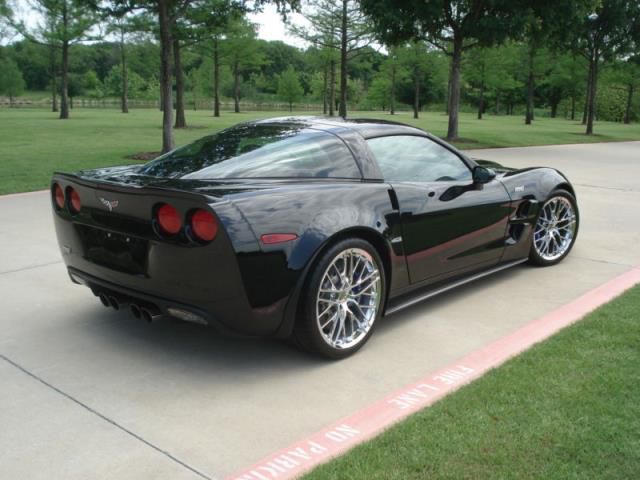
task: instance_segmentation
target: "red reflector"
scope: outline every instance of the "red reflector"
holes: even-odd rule
[[[56,205],[59,209],[60,209],[64,208],[65,200],[64,192],[62,188],[61,188],[59,184],[55,184],[54,187],[54,197]]]
[[[77,213],[80,211],[81,207],[81,203],[79,194],[73,188],[69,188],[69,191],[70,205],[72,213]]]
[[[179,212],[172,206],[168,204],[163,204],[157,211],[157,220],[162,231],[162,232],[170,235],[174,235],[179,232],[182,226],[182,221]]]
[[[217,233],[218,227],[217,221],[212,213],[205,210],[199,209],[194,212],[191,217],[191,224],[192,230],[197,239],[204,241],[210,241],[214,239]]]
[[[261,240],[263,244],[274,244],[292,241],[298,238],[297,234],[281,233],[275,233],[271,234],[265,234],[261,236]]]

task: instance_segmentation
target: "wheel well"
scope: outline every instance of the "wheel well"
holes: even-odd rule
[[[331,237],[323,247],[322,252],[339,241],[349,238],[359,238],[365,240],[373,246],[382,260],[386,281],[385,289],[387,297],[391,283],[391,262],[389,248],[381,234],[374,230],[362,227],[354,227],[339,232]]]
[[[572,186],[568,183],[560,183],[555,187],[555,191],[556,190],[560,189],[568,191],[574,198],[576,197],[575,192],[575,191]]]
[[[310,273],[317,260],[326,250],[339,241],[349,238],[358,238],[369,242],[376,250],[382,260],[386,280],[383,310],[384,310],[389,293],[389,289],[391,282],[391,263],[390,252],[383,236],[374,230],[363,227],[354,227],[339,232],[330,237],[314,255],[311,262],[305,270],[305,274],[297,294],[294,302],[290,303],[283,323],[275,335],[286,338],[290,335],[301,305],[301,292],[306,286],[310,278]]]

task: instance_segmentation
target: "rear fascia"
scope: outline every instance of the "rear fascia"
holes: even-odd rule
[[[201,314],[209,323],[222,329],[245,334],[268,335],[275,332],[282,319],[281,315],[267,315],[250,307],[238,264],[237,253],[227,231],[227,225],[234,222],[238,225],[237,212],[224,198],[178,190],[150,187],[133,187],[84,179],[78,176],[56,173],[52,180],[64,189],[72,186],[81,196],[82,208],[79,214],[73,215],[66,209],[57,209],[52,199],[53,215],[57,238],[65,264],[76,279],[90,287],[95,293],[104,290],[143,302],[152,302],[161,309],[173,305]],[[170,238],[160,236],[153,219],[154,209],[161,203],[168,203],[174,206],[185,220],[190,211],[200,208],[208,209],[216,215],[220,227],[214,240],[206,244],[190,241],[187,229]],[[125,271],[89,259],[86,229],[144,245],[146,249],[145,263],[141,271]],[[250,252],[257,244],[251,233],[240,228],[232,233],[239,248]],[[101,199],[119,204],[111,211]]]

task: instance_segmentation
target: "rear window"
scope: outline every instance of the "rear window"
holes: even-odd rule
[[[192,179],[267,178],[297,177],[314,178],[360,178],[360,174],[350,151],[340,139],[329,133],[295,125],[278,124],[264,125],[240,125],[201,139],[193,143],[170,152],[144,165],[138,173],[158,177]]]

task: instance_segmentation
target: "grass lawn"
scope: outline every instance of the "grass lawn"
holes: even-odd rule
[[[72,111],[70,120],[59,121],[56,114],[40,109],[14,109],[2,108],[0,112],[0,194],[47,188],[53,170],[71,171],[86,168],[132,163],[126,156],[134,153],[159,150],[161,135],[161,112],[151,109],[135,109],[125,116],[115,109],[77,109]],[[525,126],[521,117],[487,116],[480,122],[471,114],[460,114],[460,134],[466,140],[457,144],[463,148],[495,147],[624,140],[640,140],[640,124],[626,125],[600,122],[595,125],[597,135],[589,137],[582,134],[584,127],[577,122],[540,118],[531,126]],[[209,111],[189,111],[186,118],[191,128],[175,131],[176,143],[180,145],[209,133],[239,122],[257,118],[287,114],[280,112],[256,112],[237,114],[224,112],[222,118],[214,119]],[[354,112],[353,116],[364,116],[391,119],[414,124],[441,136],[446,132],[447,117],[440,113],[424,113],[421,119],[414,121],[409,113],[402,113],[392,116],[386,114]]]
[[[640,285],[620,297],[597,310],[584,319],[432,406],[414,415],[345,455],[311,472],[304,480],[345,479],[496,479],[519,478],[564,479],[640,479]]]

